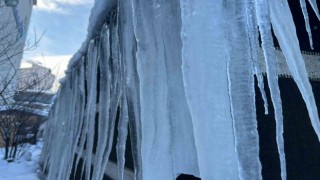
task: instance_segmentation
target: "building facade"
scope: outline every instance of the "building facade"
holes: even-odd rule
[[[19,91],[42,91],[42,92],[46,91],[50,91],[52,87],[55,80],[55,76],[52,73],[50,69],[34,63],[31,63],[31,67],[27,67],[21,68],[19,70],[18,78],[16,89]]]
[[[18,72],[24,51],[30,48],[29,45],[25,46],[27,33],[32,11],[33,6],[37,2],[33,0],[1,0],[0,3],[0,61],[0,89],[4,94],[8,93],[10,97],[10,93],[15,87],[16,76]]]

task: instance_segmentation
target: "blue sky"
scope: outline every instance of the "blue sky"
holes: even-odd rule
[[[38,37],[44,32],[44,34],[37,49],[26,53],[24,56],[24,61],[32,60],[37,61],[48,67],[57,69],[57,66],[60,65],[60,72],[56,72],[60,76],[61,76],[70,58],[80,47],[86,36],[88,21],[91,8],[94,0],[38,0],[38,4],[34,7],[29,28],[28,41],[32,42],[36,33]]]

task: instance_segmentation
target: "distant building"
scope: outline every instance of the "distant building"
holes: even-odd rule
[[[54,83],[55,77],[48,68],[32,63],[31,63],[29,67],[24,67],[19,70],[16,78],[16,86],[12,92],[13,95],[10,102],[0,106],[0,147],[2,147],[6,144],[10,144],[8,145],[13,147],[15,142],[22,143],[35,143],[39,129],[40,125],[47,120],[48,113],[51,107],[54,98],[54,94],[49,91]],[[10,138],[3,138],[5,137],[2,133],[7,129],[10,131]],[[16,124],[20,125],[17,129]],[[8,139],[6,143],[4,139]]]
[[[31,63],[31,67],[27,67],[19,69],[19,74],[18,78],[17,87],[16,89],[19,91],[47,91],[51,89],[55,80],[55,76],[52,73],[50,69],[39,65],[34,63]]]

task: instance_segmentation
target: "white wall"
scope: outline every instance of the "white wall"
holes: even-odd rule
[[[31,15],[33,4],[33,0],[20,0],[18,5],[15,8],[11,7],[5,7],[4,0],[0,0],[0,62],[0,92],[3,88],[3,85],[6,84],[5,81],[9,81],[14,75],[17,69],[19,69],[21,61],[23,54],[22,54],[24,46],[26,41],[26,37]],[[7,91],[10,95],[10,92],[14,86],[14,80],[10,86]]]

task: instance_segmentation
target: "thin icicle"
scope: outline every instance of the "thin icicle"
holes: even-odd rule
[[[100,37],[101,55],[99,63],[100,73],[99,107],[99,113],[98,124],[99,122],[98,131],[98,140],[96,149],[97,149],[95,156],[96,158],[94,164],[93,174],[92,179],[98,179],[104,175],[104,169],[102,168],[103,158],[103,154],[107,146],[108,140],[108,125],[109,117],[110,101],[111,97],[110,94],[111,80],[111,76],[109,62],[110,57],[109,30],[108,26],[104,25],[101,31]]]
[[[97,59],[98,61],[97,52],[97,42],[96,42],[92,40],[89,45],[87,58],[89,63],[88,62],[86,73],[86,77],[88,85],[88,98],[87,103],[88,105],[86,111],[86,115],[85,117],[87,122],[89,122],[89,123],[86,130],[86,152],[85,150],[86,159],[85,163],[86,167],[85,171],[86,179],[88,180],[90,179],[91,165],[93,149],[94,137],[94,130],[95,118],[96,110],[97,80]]]
[[[85,75],[83,66],[84,60],[82,57],[81,60],[80,66],[78,69],[78,74],[79,78],[78,82],[79,94],[79,109],[80,107],[77,118],[75,121],[78,121],[78,125],[77,129],[78,129],[75,139],[75,142],[73,142],[75,147],[74,148],[74,153],[79,152],[79,149],[82,147],[78,147],[78,143],[81,142],[81,138],[82,130],[84,122],[85,104],[85,85],[84,80],[85,82],[84,73]],[[74,166],[77,167],[78,167],[79,160],[81,156],[79,153],[77,159],[74,159],[75,163]],[[76,171],[74,171],[73,175],[75,176]]]
[[[82,123],[79,140],[79,148],[77,153],[77,157],[75,165],[77,167],[78,164],[82,156],[82,155],[84,148],[86,138],[87,128],[89,123],[87,118],[85,118],[86,111],[85,110],[85,109],[87,105],[85,103],[84,106],[84,110],[82,118],[83,119],[79,119],[83,122]],[[86,61],[85,57],[82,57],[80,63],[81,61],[80,71],[80,75],[82,80],[81,85],[82,89],[83,88],[82,92],[83,90],[84,100],[83,98],[84,103],[88,101],[87,98],[89,98],[84,95],[86,94],[85,92],[87,91],[85,83],[86,79],[85,74],[85,65]]]
[[[264,87],[264,80],[261,69],[260,64],[261,58],[260,60],[259,51],[259,45],[258,32],[258,28],[254,3],[254,0],[246,0],[247,4],[246,6],[247,18],[248,31],[247,33],[249,38],[251,54],[252,61],[255,74],[257,78],[258,85],[264,104],[264,108],[265,114],[268,114],[268,103],[266,93]]]
[[[300,51],[299,42],[296,35],[296,31],[295,27],[289,6],[286,0],[281,1],[277,0],[270,0],[270,9],[270,15],[273,29],[277,38],[281,48],[286,58],[286,61],[294,79],[299,89],[306,104],[308,110],[312,125],[320,141],[320,126],[317,107],[315,101],[311,86],[309,81],[307,72],[305,66],[305,64]]]
[[[266,69],[268,81],[272,102],[273,103],[276,122],[276,138],[279,156],[280,160],[281,172],[281,176],[282,180],[286,180],[286,165],[284,148],[283,129],[283,120],[281,99],[279,86],[278,83],[278,64],[275,51],[271,29],[271,25],[269,11],[268,6],[269,8],[268,2],[263,0],[257,0],[256,3],[257,17],[262,43],[262,47],[264,54],[266,65]]]
[[[125,157],[126,143],[128,132],[128,108],[126,94],[124,93],[123,92],[121,100],[120,115],[118,126],[118,130],[117,147],[116,146],[117,150],[118,170],[118,178],[119,180],[123,180],[124,169],[125,163]]]
[[[320,16],[317,4],[317,0],[308,0],[311,5],[311,6],[313,9],[316,15],[320,22]]]
[[[309,41],[311,49],[314,49],[313,44],[312,34],[311,32],[309,20],[309,17],[306,5],[306,1],[304,0],[300,0],[301,7],[303,14],[305,22],[306,30],[308,34],[309,38]]]

